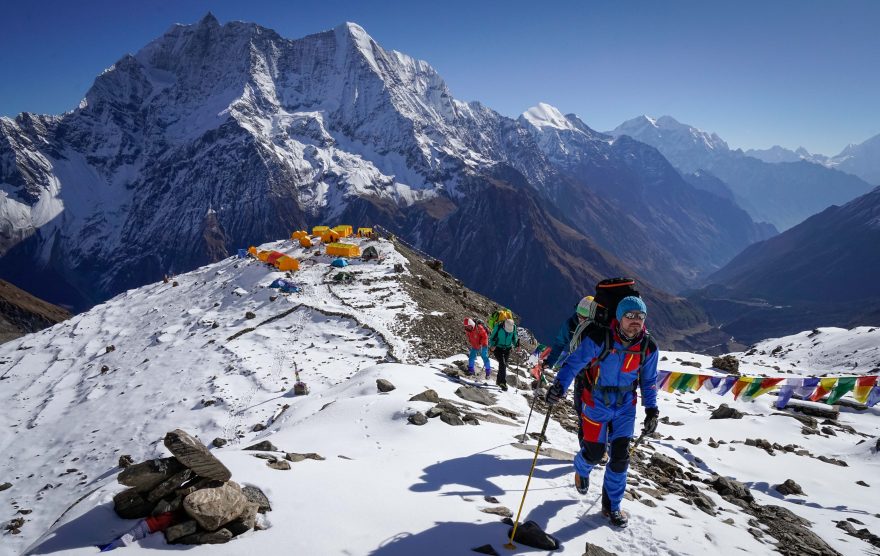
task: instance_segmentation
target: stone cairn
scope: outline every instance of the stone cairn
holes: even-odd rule
[[[172,457],[154,459],[130,465],[120,472],[117,482],[130,488],[114,496],[114,509],[119,516],[126,519],[137,519],[172,513],[172,524],[163,531],[168,543],[189,544],[221,544],[251,529],[259,529],[257,514],[271,510],[268,499],[258,488],[250,486],[242,487],[231,480],[231,472],[199,441],[183,430],[177,429],[165,435],[164,444],[172,454]]]

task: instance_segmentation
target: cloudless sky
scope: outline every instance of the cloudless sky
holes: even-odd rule
[[[273,29],[286,38],[298,38],[352,21],[362,26],[380,45],[428,61],[446,81],[455,98],[478,101],[513,118],[540,101],[551,103],[565,113],[577,113],[589,126],[604,132],[637,115],[670,115],[680,121],[720,135],[732,148],[805,147],[811,151],[834,156],[848,143],[859,143],[880,132],[880,0],[707,0],[436,1],[224,0],[0,0],[0,115],[13,116],[23,111],[58,114],[75,108],[97,75],[127,53],[134,53],[176,23],[194,24],[210,10],[223,24],[231,20],[251,21]]]

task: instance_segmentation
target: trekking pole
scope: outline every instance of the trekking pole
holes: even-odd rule
[[[630,446],[629,453],[630,456],[634,453],[636,449],[646,436],[646,431],[643,429],[641,433],[634,443]]]
[[[532,392],[533,398],[530,409],[525,426],[524,432],[522,436],[522,442],[525,443],[527,438],[527,433],[530,420],[538,396],[537,392],[538,388],[534,388]],[[540,386],[540,377],[538,380],[538,386]],[[541,375],[543,377],[543,371]]]
[[[548,406],[546,415],[536,448],[535,453],[521,502],[508,543],[504,545],[507,548],[512,550],[518,548],[513,542],[518,525],[525,499],[536,464],[540,448],[544,438],[551,414],[552,406]]]

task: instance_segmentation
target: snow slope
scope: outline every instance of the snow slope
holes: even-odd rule
[[[302,260],[302,270],[292,275],[303,291],[286,295],[265,287],[281,274],[252,259],[230,258],[163,282],[129,291],[54,327],[0,346],[0,482],[14,486],[0,493],[0,519],[12,519],[20,508],[29,510],[20,534],[0,536],[0,554],[87,554],[134,525],[112,513],[112,496],[123,488],[115,482],[118,456],[127,452],[137,461],[166,454],[161,439],[167,431],[182,427],[209,444],[216,436],[231,439],[225,447],[213,450],[239,482],[259,486],[273,503],[264,531],[251,531],[225,545],[188,547],[191,554],[462,554],[489,542],[501,553],[537,552],[524,546],[509,552],[502,548],[508,527],[480,509],[497,506],[484,500],[489,495],[516,513],[533,455],[510,444],[521,432],[530,407],[521,390],[487,390],[498,398],[494,410],[462,400],[454,393],[461,385],[440,372],[457,358],[424,360],[417,357],[418,325],[405,329],[400,315],[417,313],[417,304],[402,286],[392,266],[407,263],[391,242],[381,240],[379,262],[356,262],[346,269],[358,277],[351,286],[333,283],[329,257],[307,253],[289,240],[265,245]],[[661,413],[674,424],[660,424],[661,439],[649,441],[639,452],[665,454],[701,478],[715,473],[745,482],[760,503],[780,505],[814,522],[813,530],[842,554],[870,554],[875,548],[835,527],[834,521],[854,517],[874,531],[880,523],[876,505],[880,460],[873,446],[880,433],[880,407],[860,412],[843,408],[839,422],[857,432],[802,436],[798,420],[773,415],[771,395],[748,404],[702,392],[695,394],[660,394]],[[697,481],[721,511],[714,517],[672,496],[652,497],[642,489],[657,487],[634,468],[629,479],[643,500],[623,502],[632,520],[628,530],[612,530],[598,513],[602,469],[595,470],[589,494],[581,498],[572,487],[570,463],[540,456],[521,518],[534,520],[563,541],[562,554],[582,554],[587,541],[619,554],[774,554],[773,538],[749,534],[749,516]],[[428,387],[488,418],[477,426],[452,427],[434,418],[420,428],[407,423],[407,416],[434,404],[408,400]],[[290,471],[274,470],[242,448],[266,439],[285,452],[320,453],[326,460],[295,463]],[[866,332],[823,330],[821,336],[835,339],[815,362],[825,369],[846,362],[850,345]],[[846,468],[790,453],[771,454],[740,442],[759,437],[848,461]],[[551,420],[547,446],[571,453],[577,449],[576,437]],[[674,371],[694,370],[681,361],[711,362],[699,355],[668,352],[661,368]],[[747,413],[742,420],[708,420],[708,413],[722,401]],[[119,554],[138,554],[173,548],[155,534]],[[783,497],[771,488],[791,477],[808,495]],[[294,361],[311,389],[309,396],[292,397]],[[790,337],[791,354],[808,351],[811,338]],[[379,377],[391,381],[397,388],[387,394],[376,391]],[[534,414],[528,430],[539,431],[544,416]],[[708,446],[708,437],[728,442],[716,448]],[[744,364],[748,372],[763,369],[757,362]],[[268,428],[252,432],[258,422]]]

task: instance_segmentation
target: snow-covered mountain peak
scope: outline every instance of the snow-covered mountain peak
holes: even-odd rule
[[[537,105],[525,111],[522,116],[527,122],[536,128],[542,130],[547,127],[572,130],[576,129],[566,117],[555,107],[549,104],[541,102]]]

